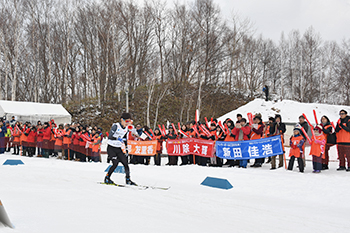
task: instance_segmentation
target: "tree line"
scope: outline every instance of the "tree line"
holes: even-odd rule
[[[141,5],[132,1],[120,0],[93,1],[89,0],[1,0],[0,13],[0,69],[1,83],[0,98],[4,100],[29,101],[51,103],[62,103],[78,120],[89,121],[96,116],[100,118],[125,111],[126,94],[128,95],[130,110],[139,121],[152,127],[165,120],[185,122],[193,118],[195,109],[200,109],[202,115],[217,117],[233,109],[262,94],[261,88],[265,85],[270,86],[270,92],[278,98],[295,100],[303,102],[318,102],[350,105],[350,39],[339,43],[332,41],[323,41],[320,35],[311,27],[302,33],[295,29],[287,34],[282,33],[280,40],[276,42],[254,33],[254,26],[249,19],[234,15],[228,20],[224,20],[219,8],[213,0],[198,0],[186,5],[175,3],[169,7],[166,3],[158,0],[147,0]],[[90,119],[86,112],[91,113]]]

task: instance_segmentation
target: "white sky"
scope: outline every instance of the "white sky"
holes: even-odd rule
[[[270,38],[277,42],[280,38],[282,30],[287,36],[291,30],[298,29],[302,35],[308,27],[313,26],[316,32],[319,32],[323,40],[335,40],[340,43],[343,39],[350,39],[350,0],[214,0],[214,3],[218,4],[224,17],[230,18],[232,12],[238,13],[243,18],[247,17],[253,22],[256,30],[256,35],[262,34],[264,38]],[[186,2],[194,2],[188,0]],[[185,2],[181,0],[178,2]]]

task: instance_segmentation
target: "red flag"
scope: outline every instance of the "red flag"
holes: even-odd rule
[[[204,133],[208,136],[210,136],[210,132],[204,127],[206,126],[200,125],[201,128]]]
[[[204,118],[207,126],[209,129],[210,126],[208,122],[207,117]]]
[[[176,135],[178,136],[178,134],[175,126],[172,122],[172,126]]]
[[[164,131],[163,131],[161,126],[159,124],[158,126],[160,131],[162,135],[162,136],[166,136],[165,135]]]
[[[154,133],[152,129],[150,129],[150,131],[153,136],[153,140],[157,139],[156,138]]]
[[[218,124],[222,131],[225,133],[225,130],[220,120],[218,123]]]
[[[301,130],[305,136],[309,143],[310,144],[311,144],[311,140],[303,127],[301,127]]]
[[[316,125],[318,125],[318,120],[316,115],[316,111],[314,109],[313,112],[315,120]]]
[[[303,115],[306,121],[307,121],[311,128],[312,136],[314,139],[315,137],[313,129],[314,129],[314,128],[309,121],[304,113],[303,114]]]
[[[249,125],[252,125],[253,123],[253,117],[252,113],[247,113],[248,121],[249,121]]]

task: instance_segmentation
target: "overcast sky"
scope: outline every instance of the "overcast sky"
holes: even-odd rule
[[[340,43],[343,39],[350,39],[350,0],[214,0],[214,3],[218,4],[224,17],[229,18],[232,12],[236,12],[242,17],[248,17],[254,23],[256,31],[256,35],[263,34],[263,38],[270,38],[277,42],[280,38],[282,30],[287,35],[293,29],[299,29],[302,35],[308,27],[313,26],[316,32],[319,32],[323,40],[335,40]],[[191,0],[188,2],[194,2]]]

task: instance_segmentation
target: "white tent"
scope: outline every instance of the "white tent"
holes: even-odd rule
[[[36,124],[36,122],[40,120],[42,123],[49,120],[54,119],[57,124],[66,123],[71,123],[71,116],[67,110],[60,104],[35,103],[31,102],[9,101],[0,100],[0,117],[6,117],[7,120],[11,120],[12,116],[15,116],[17,120],[23,122],[28,121]]]
[[[285,139],[289,139],[293,132],[293,127],[297,124],[299,120],[299,116],[304,113],[307,117],[311,124],[315,125],[315,118],[314,120],[313,110],[317,111],[316,112],[319,123],[320,123],[320,118],[325,115],[332,121],[336,124],[339,117],[339,111],[343,109],[350,113],[350,106],[334,105],[315,103],[302,103],[290,100],[284,100],[275,102],[273,101],[267,101],[267,102],[263,99],[256,99],[218,118],[219,121],[225,121],[225,119],[229,118],[236,122],[236,115],[239,113],[248,120],[247,117],[247,113],[251,112],[254,116],[256,113],[260,113],[264,122],[267,122],[269,117],[273,117],[277,114],[280,114],[282,118],[282,122],[286,124],[287,131],[285,135]],[[290,141],[285,140],[287,144]]]

